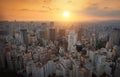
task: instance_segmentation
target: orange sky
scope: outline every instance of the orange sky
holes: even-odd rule
[[[14,21],[12,20],[23,21],[56,21],[86,21],[103,20],[120,20],[120,0],[0,0],[0,20],[7,20]],[[65,10],[70,11],[70,15],[71,14],[69,18],[64,18],[62,14],[63,14],[64,11],[67,11]]]

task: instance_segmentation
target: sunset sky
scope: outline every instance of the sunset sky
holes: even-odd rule
[[[104,20],[120,20],[120,0],[0,0],[0,19],[1,21],[6,20],[15,21],[13,20],[20,21],[87,21]],[[69,11],[70,14],[68,18],[64,17],[63,14],[65,11]]]

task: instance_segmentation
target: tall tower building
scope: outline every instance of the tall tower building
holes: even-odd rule
[[[56,31],[53,27],[53,29],[49,29],[49,38],[51,41],[55,41],[56,37]]]
[[[120,45],[120,29],[115,29],[117,28],[113,29],[113,30],[110,35],[109,39],[109,43],[112,48],[114,45]]]

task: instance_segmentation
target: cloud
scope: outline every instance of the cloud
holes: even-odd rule
[[[117,10],[113,10],[109,7],[107,6],[103,8],[100,8],[96,5],[98,4],[92,4],[91,6],[87,7],[88,8],[81,10],[83,11],[79,11],[81,12],[88,15],[100,17],[120,17],[120,10],[119,9]]]
[[[48,3],[52,2],[54,0],[42,0],[43,2]]]
[[[103,8],[107,10],[110,9],[110,7],[106,7],[108,6],[105,7]]]
[[[27,9],[20,9],[20,11],[24,11],[35,12],[48,12],[48,10],[39,10]]]
[[[47,6],[42,6],[42,8],[49,10],[53,10],[51,7]]]

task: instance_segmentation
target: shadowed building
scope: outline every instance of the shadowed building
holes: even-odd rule
[[[51,41],[55,41],[56,37],[56,30],[54,29],[49,29],[49,36]]]
[[[0,41],[2,44],[5,40],[6,42],[6,37],[8,36],[10,32],[10,28],[9,25],[0,25]],[[7,27],[7,28],[6,29],[6,27]]]
[[[113,29],[113,30],[110,35],[109,39],[109,43],[110,45],[108,46],[113,47],[115,45],[120,45],[120,29],[115,29],[117,28]]]
[[[27,33],[27,29],[21,29],[22,36],[24,44],[26,44],[28,47],[28,38]]]
[[[65,29],[60,29],[59,32],[59,38],[63,38],[65,35]]]

